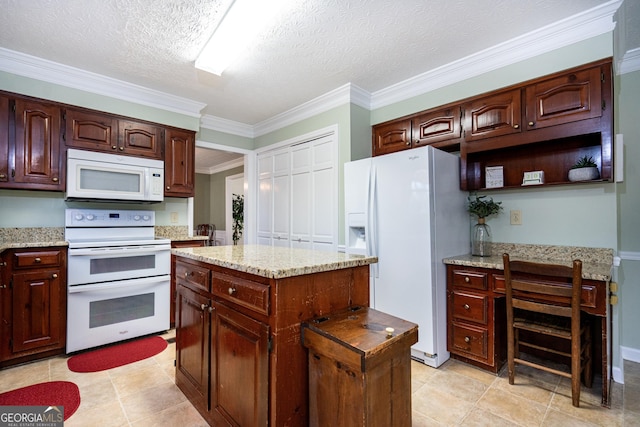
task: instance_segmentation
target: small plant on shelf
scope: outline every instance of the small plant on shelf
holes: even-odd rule
[[[580,157],[576,163],[571,167],[568,173],[568,177],[569,181],[573,182],[580,181],[586,181],[593,180],[599,178],[599,173],[597,165],[591,156],[583,155],[585,156]]]
[[[468,197],[468,205],[467,209],[471,215],[474,215],[478,217],[478,219],[485,218],[491,215],[500,213],[499,212],[503,209],[501,205],[502,202],[494,202],[492,198],[488,198],[484,195],[479,197],[476,193]]]
[[[597,167],[597,165],[594,161],[592,156],[588,156],[587,155],[580,157],[578,161],[571,167],[571,169],[575,169],[591,167]]]

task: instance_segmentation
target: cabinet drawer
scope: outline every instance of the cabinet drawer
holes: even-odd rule
[[[488,321],[488,296],[476,294],[455,290],[452,295],[452,303],[453,317],[456,319],[469,321],[486,325]]]
[[[44,251],[40,251],[18,252],[14,253],[13,268],[33,268],[55,266],[59,266],[63,264],[64,254],[64,250],[48,250]]]
[[[453,270],[453,286],[461,286],[469,288],[485,290],[487,289],[487,273],[468,270]]]
[[[454,322],[451,328],[451,346],[450,351],[469,357],[479,358],[487,360],[488,356],[488,330],[484,328],[476,327],[469,325],[461,324]]]
[[[186,263],[178,262],[176,264],[176,280],[183,284],[185,284],[189,287],[193,287],[202,290],[206,292],[210,292],[210,271],[206,268]]]
[[[267,315],[269,314],[269,286],[241,278],[220,273],[213,272],[212,291],[214,295],[223,299]]]

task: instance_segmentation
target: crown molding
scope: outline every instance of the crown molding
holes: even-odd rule
[[[221,172],[238,167],[244,166],[244,158],[238,158],[240,159],[233,160],[219,164],[209,168],[199,168],[194,172],[201,174],[205,174],[209,175]]]
[[[600,6],[541,28],[466,57],[403,81],[378,91],[373,92],[371,96],[371,109],[376,109],[420,95],[460,81],[486,73],[590,38],[612,31],[615,26],[613,15],[623,0],[614,0]]]
[[[351,83],[348,83],[344,85],[289,110],[258,123],[254,127],[255,135],[260,136],[322,113],[346,103],[354,103],[370,110],[370,96],[368,92]]]
[[[253,138],[255,137],[254,126],[231,120],[226,119],[211,115],[203,115],[200,121],[200,124],[202,128],[218,131],[244,137]]]
[[[640,70],[640,48],[634,48],[636,49],[629,50],[624,54],[621,60],[617,61],[616,66],[618,76]]]
[[[193,117],[200,117],[200,112],[207,104],[151,89],[94,73],[0,47],[0,70],[10,73],[96,94],[144,105]]]

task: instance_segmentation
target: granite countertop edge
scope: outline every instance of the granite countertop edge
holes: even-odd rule
[[[245,246],[222,246],[191,248],[172,248],[172,254],[213,265],[268,278],[277,279],[323,272],[368,265],[377,262],[377,258],[357,255],[349,255],[338,252],[328,252],[289,248],[279,248],[255,245]]]
[[[501,255],[493,255],[489,257],[473,256],[469,253],[456,256],[448,257],[442,260],[445,264],[501,270],[504,270],[503,260]],[[583,279],[610,282],[612,275],[612,270],[613,266],[612,262],[599,262],[591,260],[583,261]],[[538,258],[520,254],[512,257],[514,259],[532,262],[545,263],[550,263],[571,266],[572,261],[569,259],[547,258]]]

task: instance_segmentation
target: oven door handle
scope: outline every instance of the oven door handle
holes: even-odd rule
[[[120,280],[112,282],[107,282],[91,284],[77,285],[68,286],[68,294],[105,290],[110,290],[135,286],[139,286],[152,284],[170,281],[170,275],[162,275],[160,276],[156,276],[134,279],[124,280]]]
[[[166,251],[171,249],[169,245],[155,245],[151,246],[143,246],[121,247],[90,248],[84,249],[77,248],[75,249],[69,249],[69,256],[99,256],[106,255],[110,256],[120,254],[130,254],[153,253]]]

